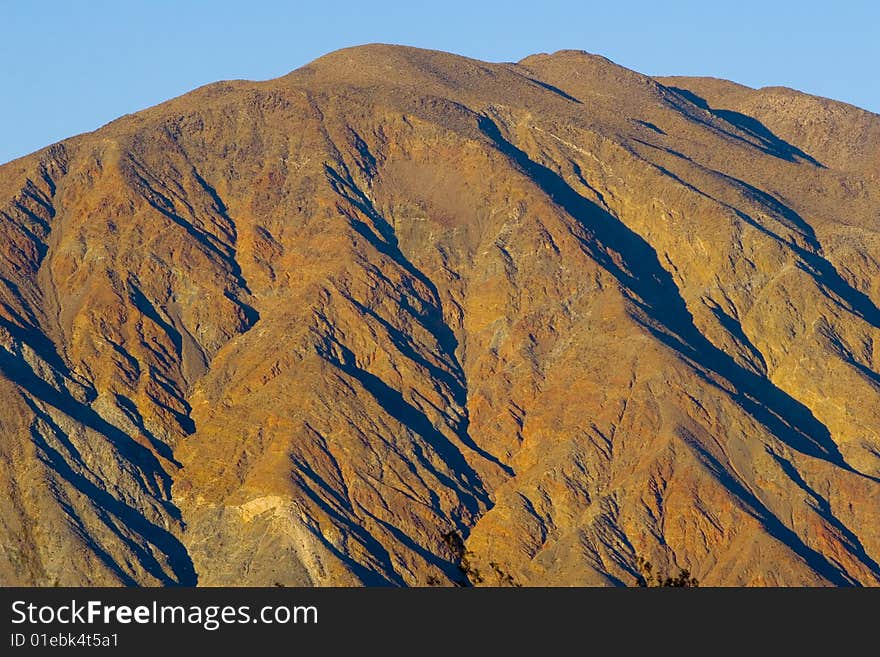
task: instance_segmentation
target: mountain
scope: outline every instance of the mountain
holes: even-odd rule
[[[564,51],[498,64],[406,47],[371,45],[333,52],[277,80],[216,83],[0,166],[0,583],[7,585],[636,585],[645,560],[661,575],[687,570],[703,585],[879,585],[880,567],[880,115],[783,88],[752,89],[713,78],[650,78],[583,51]]]

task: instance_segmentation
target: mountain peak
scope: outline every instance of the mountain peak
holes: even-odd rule
[[[219,82],[0,167],[0,486],[0,583],[8,585],[636,585],[668,580],[715,585],[880,585],[880,350],[880,242],[877,238],[880,117],[827,99],[703,78],[652,78],[580,50],[535,54],[515,63],[492,63],[406,46],[373,44],[335,51],[277,80]]]

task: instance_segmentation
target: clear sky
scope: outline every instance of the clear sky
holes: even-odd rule
[[[282,75],[327,52],[346,46],[372,42],[398,43],[449,51],[490,61],[515,61],[531,53],[573,48],[601,54],[625,66],[650,74],[713,75],[752,86],[781,85],[849,102],[880,113],[880,2],[865,0],[836,1],[712,0],[673,2],[669,0],[606,0],[595,2],[445,0],[398,2],[333,0],[307,3],[276,0],[44,0],[40,2],[0,0],[0,163],[77,133],[92,130],[124,113],[131,113],[219,79],[265,79]]]

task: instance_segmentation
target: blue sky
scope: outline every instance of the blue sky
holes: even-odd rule
[[[369,42],[399,43],[449,51],[491,61],[514,61],[532,53],[574,48],[601,54],[620,64],[650,74],[713,75],[753,86],[782,85],[842,100],[880,113],[880,3],[866,1],[836,2],[791,1],[681,2],[606,0],[599,2],[436,0],[429,2],[336,2],[117,0],[19,2],[0,0],[0,88],[5,91],[0,107],[0,163],[77,133],[92,130],[120,115],[142,109],[209,82],[231,78],[265,79],[281,75],[333,49]]]

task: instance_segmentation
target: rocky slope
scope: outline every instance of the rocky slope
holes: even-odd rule
[[[0,584],[275,585],[633,585],[641,557],[663,573],[685,568],[706,585],[878,585],[880,578],[880,115],[785,89],[754,90],[714,79],[652,79],[581,51],[536,55],[515,64],[489,64],[439,52],[375,45],[334,52],[276,81],[218,83],[0,167],[0,503]]]

